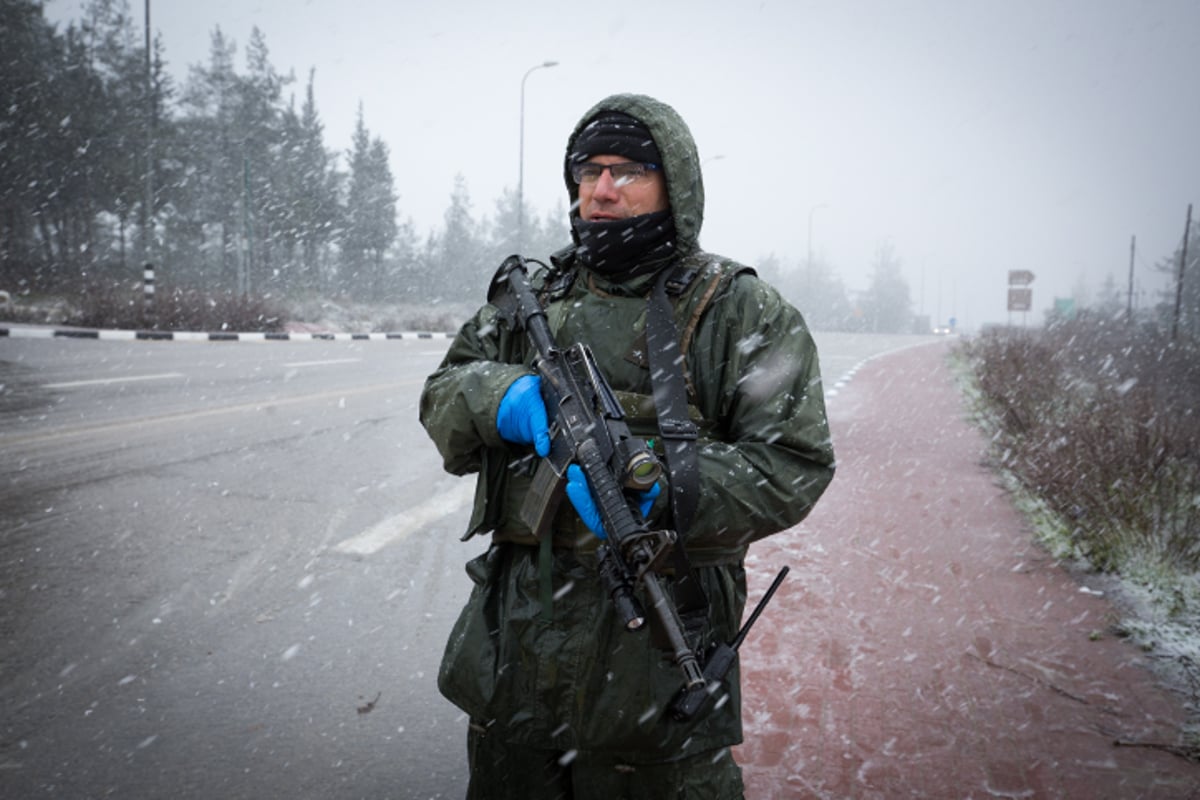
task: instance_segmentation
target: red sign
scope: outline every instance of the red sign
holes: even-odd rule
[[[1008,282],[1010,286],[1028,286],[1034,281],[1035,277],[1031,271],[1025,270],[1010,270],[1008,274]]]
[[[1032,290],[1027,288],[1010,288],[1008,291],[1008,312],[1016,311],[1027,312],[1031,310],[1032,306]]]

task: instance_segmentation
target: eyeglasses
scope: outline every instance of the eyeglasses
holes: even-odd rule
[[[590,162],[586,162],[578,164],[572,164],[571,169],[572,177],[577,184],[592,184],[598,181],[605,170],[609,171],[614,183],[620,184],[636,181],[646,177],[649,173],[660,169],[659,165],[651,163],[633,162],[625,162],[610,164],[602,164]]]

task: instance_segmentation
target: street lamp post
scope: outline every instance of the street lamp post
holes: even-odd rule
[[[812,239],[813,217],[815,211],[821,208],[828,208],[827,204],[822,203],[814,206],[810,209],[808,216],[808,232],[806,269],[807,273],[807,290],[811,295],[812,285]]]
[[[550,60],[534,66],[525,72],[521,80],[520,101],[520,128],[518,189],[517,202],[518,206],[517,225],[518,229],[517,236],[518,251],[522,253],[524,248],[523,233],[523,169],[524,135],[525,83],[529,75],[537,69],[555,67],[559,62]]]
[[[145,58],[143,79],[145,96],[145,120],[143,128],[144,143],[143,150],[144,165],[143,184],[143,201],[141,219],[142,250],[144,267],[149,265],[153,255],[152,242],[154,222],[153,214],[154,191],[153,186],[155,103],[152,64],[151,0],[144,1],[145,42]]]

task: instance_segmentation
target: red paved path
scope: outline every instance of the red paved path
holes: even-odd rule
[[[984,464],[986,440],[965,418],[965,406],[946,361],[946,343],[911,348],[868,363],[830,403],[838,476],[810,518],[796,530],[751,548],[751,600],[756,600],[779,565],[791,564],[792,572],[743,650],[746,742],[734,752],[746,772],[747,798],[1200,798],[1200,767],[1161,750],[1112,746],[1114,738],[1175,743],[1182,699],[1156,685],[1138,648],[1110,636],[1105,629],[1117,617],[1106,599],[1088,594],[1031,540],[1030,530]]]

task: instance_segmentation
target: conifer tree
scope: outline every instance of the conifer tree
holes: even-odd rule
[[[886,243],[878,249],[875,262],[872,267],[871,283],[863,301],[865,322],[869,331],[879,333],[908,333],[912,327],[910,289],[901,272],[902,263],[891,244]]]
[[[345,291],[379,299],[389,284],[385,258],[397,235],[396,198],[387,145],[379,138],[372,139],[365,123],[361,102],[350,153],[349,178],[342,241],[343,266],[345,271],[340,286]]]
[[[335,155],[325,148],[324,127],[317,111],[314,90],[315,70],[311,70],[306,88],[305,102],[299,115],[290,106],[284,114],[282,145],[277,173],[276,189],[280,196],[279,232],[288,288],[315,291],[325,284],[323,265],[341,216],[338,200],[339,177]]]

